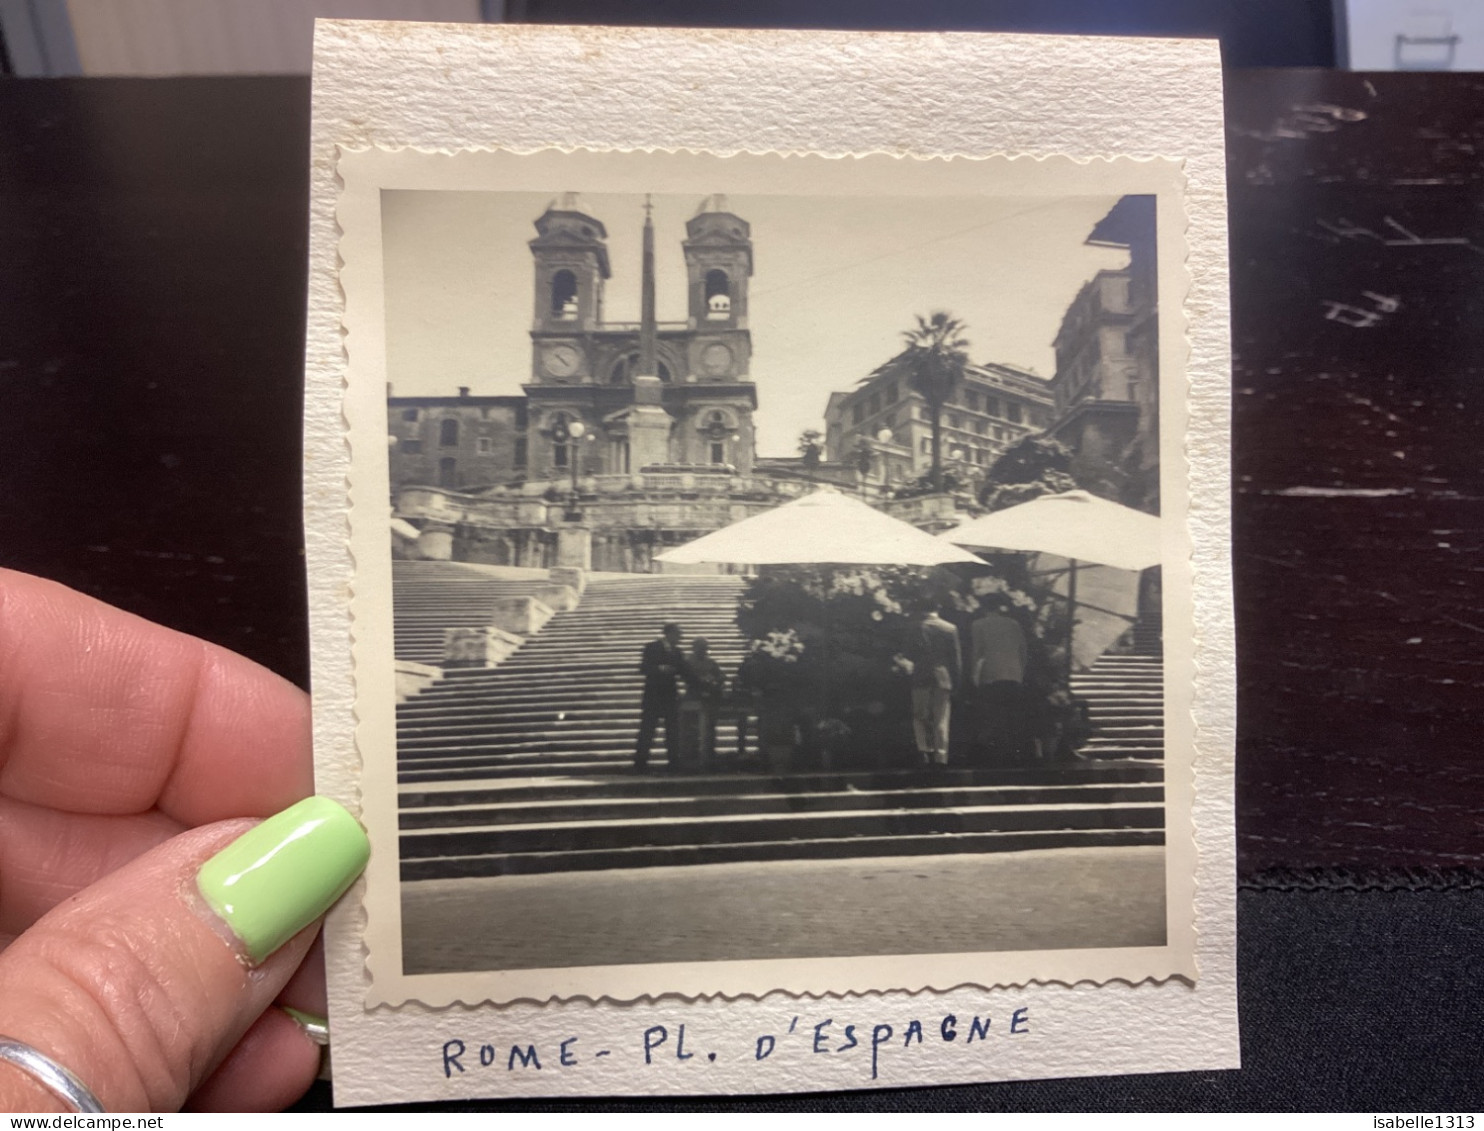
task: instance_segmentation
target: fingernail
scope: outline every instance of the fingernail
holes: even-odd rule
[[[369,856],[369,841],[356,819],[340,805],[326,798],[311,797],[260,823],[208,860],[198,872],[197,881],[201,895],[243,944],[252,963],[260,963],[306,926],[326,912],[362,871]]]
[[[326,1047],[329,1043],[328,1021],[325,1017],[303,1011],[287,1006],[280,1006],[283,1012],[296,1022],[306,1035],[314,1043]]]

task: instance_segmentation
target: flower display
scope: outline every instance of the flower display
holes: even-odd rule
[[[796,663],[804,652],[805,646],[795,631],[791,630],[769,632],[766,636],[751,642],[753,651],[785,663]]]
[[[981,596],[996,595],[1003,596],[1015,606],[1030,612],[1036,612],[1041,604],[1031,595],[1013,587],[1003,578],[995,576],[975,578],[972,585],[974,594]]]
[[[950,570],[902,566],[769,566],[749,580],[738,603],[737,624],[752,645],[738,684],[749,689],[762,731],[794,745],[787,764],[794,768],[877,767],[896,764],[915,748],[911,727],[912,649],[919,633],[917,616],[932,609],[956,624],[964,642],[985,605],[996,605],[1021,623],[1032,651],[1026,682],[1046,718],[1070,716],[1068,708],[1050,699],[1054,692],[1064,693],[1064,668],[1055,643],[1065,637],[1066,604],[1034,581],[1021,554],[987,562],[992,574],[970,578]]]

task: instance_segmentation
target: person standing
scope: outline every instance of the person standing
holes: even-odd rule
[[[685,760],[703,770],[713,769],[716,752],[716,735],[718,715],[726,687],[726,677],[721,667],[709,653],[709,640],[698,636],[692,642],[684,673],[685,691],[681,709],[686,719],[687,747],[691,741],[690,735],[694,733],[695,748]]]
[[[971,631],[972,656],[970,677],[980,721],[979,728],[991,759],[997,762],[1018,761],[1024,757],[1029,735],[1028,707],[1023,687],[1028,661],[1028,648],[1025,634],[1019,622],[1006,614],[1003,607],[991,607],[988,612],[973,623]]]
[[[642,652],[640,670],[644,678],[641,706],[641,715],[634,759],[635,770],[646,772],[657,723],[664,722],[667,769],[675,769],[679,736],[679,681],[685,670],[685,660],[681,645],[683,634],[678,623],[670,622],[663,625],[660,638],[647,643]]]
[[[948,760],[951,704],[952,696],[961,683],[962,671],[958,631],[930,608],[922,614],[913,629],[914,636],[909,645],[908,657],[911,662],[911,682],[914,734],[920,760],[930,768],[945,768]]]

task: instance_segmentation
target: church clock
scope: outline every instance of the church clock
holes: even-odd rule
[[[704,371],[707,376],[717,377],[729,375],[732,369],[734,358],[732,350],[726,345],[722,343],[711,343],[702,351],[701,360]]]
[[[580,348],[567,344],[547,346],[541,354],[543,372],[554,377],[570,377],[576,374],[581,367],[583,356]]]

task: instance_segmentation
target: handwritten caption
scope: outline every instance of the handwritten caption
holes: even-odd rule
[[[745,1048],[724,1042],[712,1049],[691,1024],[655,1024],[634,1032],[633,1040],[614,1048],[591,1049],[577,1036],[543,1044],[535,1042],[506,1043],[456,1038],[443,1041],[437,1062],[445,1078],[482,1070],[500,1072],[570,1070],[614,1055],[650,1069],[671,1067],[697,1060],[703,1064],[735,1059],[756,1065],[792,1053],[808,1056],[847,1056],[856,1059],[872,1080],[878,1079],[885,1065],[932,1044],[966,1049],[977,1044],[1020,1037],[1031,1032],[1030,1008],[1023,1006],[1005,1014],[961,1017],[951,1013],[927,1020],[912,1019],[905,1022],[864,1024],[831,1016],[801,1025],[798,1015],[781,1031],[759,1033]]]

